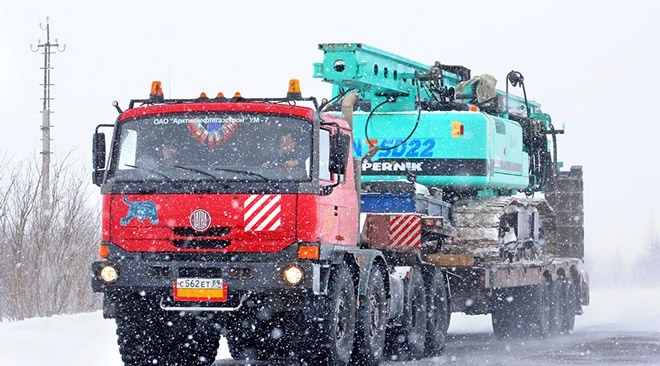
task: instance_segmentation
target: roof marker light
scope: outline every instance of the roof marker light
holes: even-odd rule
[[[159,81],[153,81],[151,86],[150,99],[155,102],[163,102],[164,100],[164,96],[162,88],[162,83]]]
[[[206,93],[204,92],[202,92],[199,97],[199,99],[208,99],[208,97]]]
[[[289,86],[287,94],[287,99],[301,99],[302,97],[299,80],[297,79],[290,79],[289,84]]]
[[[153,81],[151,87],[151,91],[150,96],[163,95],[162,87],[162,83],[159,81]]]

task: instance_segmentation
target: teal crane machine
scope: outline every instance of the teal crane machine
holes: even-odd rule
[[[339,111],[341,99],[352,93],[358,93],[353,114],[353,148],[360,188],[362,246],[382,250],[391,262],[405,266],[417,261],[444,268],[448,282],[451,311],[469,314],[491,314],[494,332],[501,337],[531,331],[541,335],[570,332],[584,305],[588,305],[588,276],[581,268],[584,256],[583,201],[582,166],[574,166],[565,172],[557,158],[557,136],[565,131],[555,128],[550,114],[542,112],[540,103],[528,99],[523,75],[515,70],[506,74],[504,91],[496,88],[496,79],[490,75],[472,75],[468,67],[438,63],[427,65],[359,43],[329,43],[318,45],[324,56],[322,62],[314,64],[314,77],[332,84],[332,98],[323,102],[326,111]],[[415,213],[443,218],[424,224],[437,225],[437,230],[427,232],[420,238],[405,238],[405,229],[388,222],[393,213]],[[513,88],[522,88],[522,97],[510,93]]]

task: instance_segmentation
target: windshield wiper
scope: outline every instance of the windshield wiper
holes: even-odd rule
[[[160,176],[164,178],[169,181],[172,181],[172,178],[159,171],[152,169],[140,166],[133,165],[129,164],[123,164],[123,165],[128,167],[146,171]]]
[[[258,177],[264,180],[264,181],[268,181],[272,180],[260,174],[251,171],[236,169],[226,168],[216,167],[215,170],[225,171],[228,172],[239,173]]]
[[[176,165],[167,165],[169,166],[185,170],[194,172],[210,177],[214,179],[218,179],[218,177],[214,175],[203,170],[191,167]]]

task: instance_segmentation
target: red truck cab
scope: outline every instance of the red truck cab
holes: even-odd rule
[[[350,130],[346,122],[308,107],[299,106],[291,99],[202,98],[191,100],[165,100],[157,87],[151,99],[131,102],[131,108],[121,112],[115,124],[107,167],[104,161],[105,143],[102,133],[95,133],[95,183],[100,184],[103,197],[101,260],[93,263],[93,290],[104,293],[104,314],[108,317],[117,317],[118,305],[128,296],[143,293],[164,310],[207,308],[211,310],[229,310],[241,308],[246,300],[267,297],[274,291],[286,291],[294,299],[301,293],[321,293],[327,278],[324,263],[340,260],[343,252],[357,249],[358,209],[354,178],[345,174],[353,171],[350,155]]]

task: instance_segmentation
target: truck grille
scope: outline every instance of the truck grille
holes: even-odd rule
[[[225,248],[229,246],[231,242],[228,240],[187,240],[189,239],[182,240],[173,240],[173,245],[180,248],[189,249],[220,249]]]
[[[179,270],[179,277],[188,277],[195,278],[193,277],[202,278],[222,278],[222,268],[206,268],[184,267],[180,267]]]
[[[227,234],[232,230],[228,227],[216,227],[210,228],[203,232],[199,232],[189,227],[176,227],[171,229],[177,236],[188,237],[196,237],[203,236],[208,237],[213,236],[211,237],[223,236]]]

